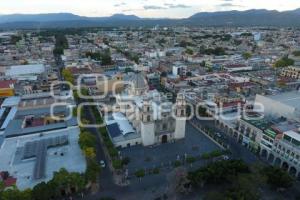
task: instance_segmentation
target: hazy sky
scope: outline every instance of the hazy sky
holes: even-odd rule
[[[300,0],[0,0],[0,14],[25,13],[46,13],[69,12],[80,15],[87,16],[108,16],[116,13],[133,14],[142,17],[166,17],[179,18],[188,17],[195,13],[203,11],[215,11],[234,10],[259,9],[263,8],[271,10],[272,9],[281,10],[292,10],[300,7]]]

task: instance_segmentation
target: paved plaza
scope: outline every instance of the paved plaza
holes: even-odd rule
[[[143,169],[149,169],[157,167],[168,166],[172,165],[172,163],[179,159],[180,160],[184,160],[185,155],[194,157],[199,156],[206,152],[210,152],[214,150],[221,150],[218,146],[197,130],[188,123],[187,122],[186,131],[186,135],[185,139],[180,140],[173,143],[168,143],[150,147],[137,146],[120,149],[122,157],[130,157],[130,162],[127,168],[129,171],[129,173],[135,172],[136,170]]]

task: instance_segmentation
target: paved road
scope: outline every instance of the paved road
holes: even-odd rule
[[[236,141],[236,139],[229,136],[222,130],[216,127],[214,123],[214,121],[210,120],[203,121],[197,120],[200,125],[205,126],[210,128],[215,132],[221,133],[223,140],[224,143],[229,145],[230,150],[234,159],[243,159],[246,163],[251,164],[259,161],[259,159],[256,155],[251,152],[245,147]]]
[[[94,135],[96,136],[97,140],[96,145],[97,145],[96,149],[97,161],[100,163],[101,160],[104,160],[106,164],[106,167],[102,169],[99,179],[100,180],[100,189],[103,190],[107,190],[116,189],[116,185],[113,182],[113,178],[112,173],[107,165],[108,162],[105,156],[102,144],[101,143],[100,137],[100,133],[98,129],[96,128],[88,128],[88,132],[89,131]],[[84,109],[83,112],[85,118],[89,120],[92,124],[96,124],[96,121],[90,106],[84,106],[83,109]],[[105,183],[101,183],[104,179],[105,181]]]

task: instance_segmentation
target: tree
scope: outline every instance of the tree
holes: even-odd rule
[[[194,54],[194,52],[191,48],[187,48],[186,51],[187,54],[192,55]]]
[[[192,76],[192,72],[187,72],[186,75],[187,77],[191,77]]]
[[[53,51],[53,53],[56,57],[57,56],[64,54],[64,49],[67,49],[68,47],[68,41],[64,34],[59,33],[61,34],[56,34],[55,37],[55,47]]]
[[[186,158],[186,162],[189,163],[194,163],[196,160],[196,158],[191,156],[189,156]]]
[[[236,178],[239,173],[249,173],[249,169],[248,167],[243,161],[239,160],[229,160],[225,161],[221,161],[213,163],[212,163],[193,172],[190,172],[188,176],[190,181],[191,181],[192,185],[196,186],[205,184],[206,183],[216,183],[221,184],[227,182],[231,182]]]
[[[247,60],[251,58],[252,56],[253,55],[249,52],[244,52],[242,55],[245,60]]]
[[[106,49],[100,56],[101,57],[101,61],[102,65],[110,65],[112,64],[112,60],[111,56],[110,49]]]
[[[130,158],[128,157],[126,157],[122,159],[122,165],[128,165],[130,161]]]
[[[96,153],[94,148],[92,147],[88,147],[84,149],[84,153],[87,159],[95,159],[96,157]]]
[[[292,59],[290,59],[286,56],[277,61],[274,65],[274,67],[279,68],[285,67],[289,66],[294,65],[294,60]]]
[[[96,145],[96,137],[89,132],[85,131],[83,132],[81,132],[79,138],[79,142],[78,140],[81,149],[83,150],[89,147],[95,147]]]
[[[47,200],[51,198],[51,197],[55,197],[55,193],[53,189],[50,190],[49,185],[44,182],[37,184],[33,189],[32,194],[32,198],[36,200]]]
[[[262,172],[266,175],[267,179],[267,183],[271,186],[276,189],[281,188],[288,188],[292,186],[294,181],[294,179],[287,173],[281,169],[276,167],[271,166],[267,166],[269,167],[264,168]]]
[[[20,36],[12,35],[10,41],[11,44],[16,45],[21,39],[22,41],[22,37]]]
[[[62,74],[62,75],[64,78],[64,80],[72,84],[74,84],[74,77],[72,73],[69,69],[63,69]]]
[[[123,167],[122,160],[118,159],[114,159],[112,162],[113,167],[117,170],[123,169],[121,168]]]
[[[143,169],[136,171],[135,174],[136,177],[141,178],[145,176],[145,170]]]
[[[191,186],[190,181],[188,178],[188,174],[186,169],[182,167],[178,168],[177,168],[171,172],[167,175],[168,185],[168,196],[172,197],[172,196],[176,195],[176,193],[184,194],[188,194],[191,190]],[[174,197],[170,199],[176,199]]]
[[[27,189],[23,191],[18,190],[17,188],[12,188],[14,189],[8,189],[4,191],[1,191],[0,194],[0,199],[3,200],[32,200],[32,191],[31,189]]]
[[[293,55],[298,57],[299,55],[300,57],[300,50],[296,50],[298,51],[295,51],[292,53]]]
[[[87,169],[85,173],[85,176],[86,182],[92,181],[91,182],[95,183],[100,172],[101,172],[101,168],[97,162],[95,161],[97,160],[89,160],[87,164]]]
[[[4,190],[5,189],[5,185],[3,181],[0,181],[0,192]]]

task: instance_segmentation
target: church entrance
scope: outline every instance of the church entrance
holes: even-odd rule
[[[167,143],[168,142],[168,138],[167,135],[163,135],[162,138],[162,143]]]

